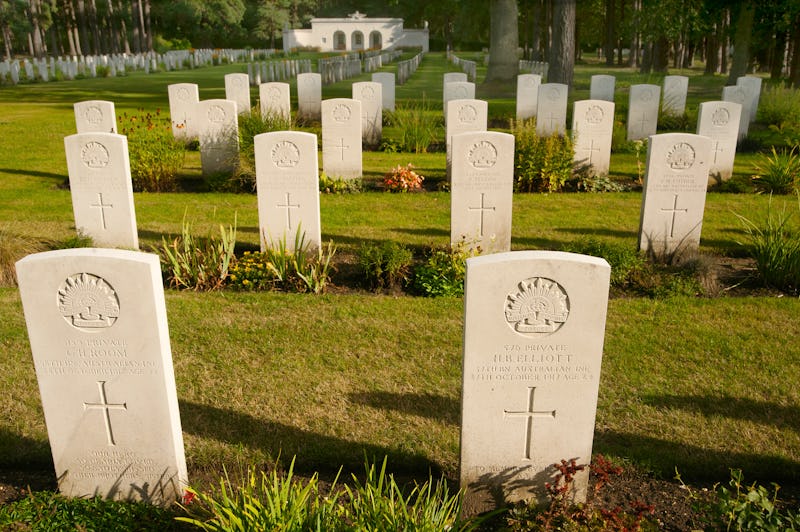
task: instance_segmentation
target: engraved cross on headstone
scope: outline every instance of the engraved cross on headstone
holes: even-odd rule
[[[534,411],[534,401],[535,387],[528,387],[528,403],[526,411],[513,411],[503,410],[504,418],[515,417],[519,417],[526,418],[525,441],[525,450],[524,457],[527,461],[531,459],[531,451],[533,431],[533,418],[547,418],[554,419],[556,416],[556,410],[544,411]]]
[[[495,211],[495,207],[489,207],[485,206],[485,194],[481,192],[481,202],[480,206],[476,207],[468,207],[468,210],[473,211],[480,211],[480,237],[483,237],[484,227],[484,219],[486,211]]]
[[[548,129],[551,130],[555,129],[555,125],[558,121],[559,120],[559,116],[553,112],[551,111],[547,117],[546,118],[546,119],[548,123]]]
[[[290,204],[290,193],[287,192],[285,196],[285,204],[278,203],[276,206],[279,208],[284,208],[286,211],[286,221],[287,227],[290,231],[292,228],[291,209],[299,209],[300,205],[298,204]]]
[[[340,149],[341,151],[341,159],[344,160],[344,153],[345,149],[349,149],[350,147],[349,146],[344,144],[344,139],[340,137],[340,142],[338,145],[334,145],[334,148]]]
[[[716,140],[714,142],[714,146],[713,150],[714,154],[714,159],[713,163],[716,164],[717,162],[718,154],[724,151],[720,146],[720,141]]]
[[[674,230],[676,215],[678,212],[687,213],[688,209],[677,209],[678,194],[674,194],[673,205],[671,209],[667,208],[662,208],[660,209],[662,213],[671,213],[671,217],[670,238],[674,238]]]
[[[590,165],[593,163],[593,152],[600,152],[600,147],[595,147],[594,144],[594,140],[596,139],[590,139],[590,144],[588,148],[584,146],[583,150],[589,152],[589,159],[588,161]]]
[[[649,122],[648,117],[646,112],[643,112],[642,115],[641,119],[639,122],[639,128],[640,132],[644,132],[646,126]]]
[[[83,403],[83,407],[84,411],[89,410],[103,410],[105,427],[107,435],[108,445],[112,446],[116,446],[112,430],[109,410],[127,410],[126,403],[116,404],[108,403],[105,390],[106,381],[97,381],[100,397],[100,403]]]
[[[98,204],[91,204],[90,207],[96,208],[100,208],[100,214],[102,226],[103,230],[107,229],[106,219],[105,214],[105,208],[113,208],[113,204],[103,204],[102,193],[98,193]]]

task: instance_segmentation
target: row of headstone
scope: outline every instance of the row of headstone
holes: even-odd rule
[[[368,73],[376,71],[396,60],[403,55],[401,50],[387,50],[385,51],[369,51],[363,54],[363,71]]]
[[[762,82],[761,78],[753,76],[743,76],[738,78],[736,86],[727,86],[723,88],[722,96],[722,100],[739,104],[742,108],[739,126],[738,136],[740,140],[748,136],[749,124],[756,119],[761,89]]]
[[[363,70],[362,63],[357,54],[350,54],[346,56],[319,59],[317,64],[319,72],[322,78],[322,83],[326,85],[336,83],[354,77],[361,75]]]
[[[424,56],[424,52],[417,53],[417,55],[410,59],[398,62],[397,69],[397,83],[401,85],[405,84],[416,71],[420,64]]]
[[[109,78],[124,75],[130,71],[140,71],[148,74],[162,69],[169,71],[215,64],[219,64],[223,61],[234,62],[258,56],[267,57],[274,54],[275,50],[193,50],[171,51],[161,54],[154,52],[131,54],[126,53],[78,56],[61,56],[38,59],[16,60],[5,60],[0,63],[0,81],[7,79],[14,84],[22,82],[41,81],[45,82],[58,79],[73,80],[80,76],[87,77],[98,77],[98,67],[104,67]],[[310,71],[310,61],[304,60],[302,66]]]
[[[538,75],[543,78],[548,75],[549,63],[540,61],[519,60],[519,71],[522,73],[527,73],[534,74]]]
[[[295,78],[298,74],[312,71],[312,66],[310,58],[303,60],[288,60],[265,62],[247,63],[247,74],[249,79],[250,85],[258,86],[262,83],[285,80]]]
[[[476,82],[477,78],[477,64],[475,61],[462,59],[458,57],[449,50],[447,56],[450,62],[461,69],[467,76],[467,81]]]

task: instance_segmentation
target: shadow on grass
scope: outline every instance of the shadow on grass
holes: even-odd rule
[[[558,232],[590,236],[603,236],[621,238],[628,238],[637,239],[637,231],[616,230],[604,228],[592,227],[574,227],[567,228],[561,227],[563,228],[555,228],[554,231]]]
[[[458,425],[460,420],[460,404],[458,400],[440,395],[428,394],[379,392],[355,393],[349,394],[349,398],[352,402],[379,409],[396,411],[406,414],[424,417],[440,421],[452,425]]]
[[[0,173],[6,173],[15,175],[30,176],[46,178],[53,179],[57,179],[61,183],[65,182],[69,177],[66,175],[58,174],[54,173],[38,171],[29,169],[20,169],[0,168]]]
[[[405,234],[415,235],[420,236],[429,236],[433,237],[437,236],[448,237],[450,236],[450,232],[444,229],[436,228],[392,228],[391,230],[398,233]]]
[[[655,395],[644,397],[643,403],[652,406],[668,409],[677,409],[701,414],[708,417],[724,417],[743,420],[782,428],[787,427],[800,433],[800,407],[780,405],[773,403],[745,398],[725,396],[695,396]]]
[[[780,456],[707,449],[682,442],[630,433],[598,430],[595,434],[593,452],[627,458],[651,470],[663,479],[673,479],[677,471],[685,481],[724,481],[730,478],[730,469],[741,469],[747,481],[790,481],[795,483],[800,481],[800,463]],[[664,434],[668,439],[671,434]]]
[[[254,417],[239,411],[186,401],[179,401],[183,431],[201,437],[213,439],[234,446],[245,446],[263,451],[274,457],[297,457],[295,469],[298,473],[335,473],[342,466],[346,472],[363,472],[365,457],[373,463],[378,463],[387,455],[393,471],[426,474],[431,470],[435,476],[441,475],[440,467],[422,455],[372,444],[345,440]]]

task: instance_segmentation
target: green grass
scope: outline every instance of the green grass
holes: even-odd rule
[[[460,298],[431,299],[360,294],[316,296],[274,293],[182,293],[167,291],[167,307],[190,479],[220,475],[224,466],[270,463],[297,455],[296,472],[335,471],[340,464],[359,472],[366,456],[376,462],[389,454],[389,467],[425,479],[432,470],[456,479],[458,465],[462,303]],[[800,300],[792,297],[723,298],[615,299],[610,304],[596,428],[595,451],[640,464],[667,478],[678,468],[684,479],[726,480],[729,467],[743,468],[746,478],[796,483],[800,478],[800,325]],[[167,108],[167,84],[182,81],[198,81],[202,99],[222,96],[224,73],[243,70],[242,64],[191,71],[0,88],[0,232],[38,241],[64,240],[74,234],[70,195],[61,186],[67,177],[62,137],[74,133],[72,102],[94,98],[116,101],[117,111]],[[323,240],[333,240],[342,254],[354,253],[365,242],[393,241],[416,249],[449,243],[449,194],[442,192],[401,194],[371,193],[321,196]],[[584,237],[635,247],[642,194],[628,192],[608,194],[514,195],[512,249],[559,249]],[[0,410],[0,467],[51,468],[51,459],[19,296],[14,288],[0,288]],[[239,249],[258,248],[257,207],[253,194],[183,193],[134,195],[140,239],[145,250],[166,236],[179,234],[184,215],[200,237],[238,220]],[[769,209],[769,198],[755,194],[708,194],[700,251],[740,257],[746,236],[737,214],[761,220]],[[364,153],[366,178],[377,179],[394,166],[411,162],[426,179],[443,179],[445,154]],[[428,57],[410,83],[397,89],[400,104],[424,97],[440,102],[442,72],[452,69],[438,56]],[[718,96],[725,79],[691,71],[689,106]],[[636,178],[635,154],[612,154],[612,178]],[[496,118],[506,115],[514,90],[495,86],[489,112]],[[574,96],[586,97],[589,74],[605,70],[595,65],[578,65]],[[618,103],[622,103],[627,85],[644,81],[626,69],[613,69],[618,76]],[[755,154],[737,155],[735,174],[752,175]],[[189,152],[183,178],[195,180],[199,173],[198,154]],[[324,88],[324,97],[346,96],[351,81]]]

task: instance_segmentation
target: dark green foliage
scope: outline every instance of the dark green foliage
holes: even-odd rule
[[[98,498],[85,499],[79,498],[69,498],[50,492],[32,492],[26,497],[13,503],[0,505],[0,528],[4,530],[37,531],[43,532],[77,530],[112,532],[145,531],[166,531],[189,530],[175,520],[175,512],[144,503],[135,503],[108,501]]]
[[[238,116],[239,138],[239,159],[236,171],[228,183],[224,183],[221,190],[244,192],[254,192],[256,187],[254,140],[255,136],[264,133],[276,131],[284,131],[292,129],[292,123],[290,119],[278,113],[271,113],[262,114],[259,108],[253,108],[250,113],[243,114]]]
[[[782,149],[779,153],[773,146],[771,150],[772,155],[762,155],[756,166],[756,173],[753,177],[754,183],[759,190],[776,194],[786,194],[800,190],[800,157],[798,146],[794,146],[790,150]]]
[[[571,243],[565,246],[565,251],[599,257],[605,259],[611,267],[611,286],[624,287],[629,281],[633,273],[645,267],[645,258],[632,247],[617,243],[604,241],[589,237]]]
[[[536,133],[535,119],[515,123],[512,128],[515,139],[515,191],[520,192],[556,192],[561,190],[573,173],[574,146],[570,136],[556,134],[546,137],[539,137]]]
[[[177,176],[184,163],[185,155],[185,144],[174,138],[170,119],[160,116],[160,109],[153,113],[140,109],[138,114],[128,115],[123,113],[121,123],[120,134],[127,135],[133,191],[158,192],[170,192],[177,190]]]
[[[395,242],[388,241],[377,244],[364,244],[358,252],[359,264],[363,271],[365,280],[371,289],[390,289],[407,283],[410,275],[413,254],[408,248]]]
[[[465,243],[456,244],[450,249],[435,249],[431,251],[424,263],[415,268],[413,285],[415,292],[428,297],[447,296],[463,296],[466,259],[472,256],[479,254],[480,250],[471,250]]]
[[[319,188],[321,193],[336,194],[357,193],[362,191],[364,185],[362,179],[353,179],[333,178],[328,176],[324,173],[320,173],[319,180]]]

